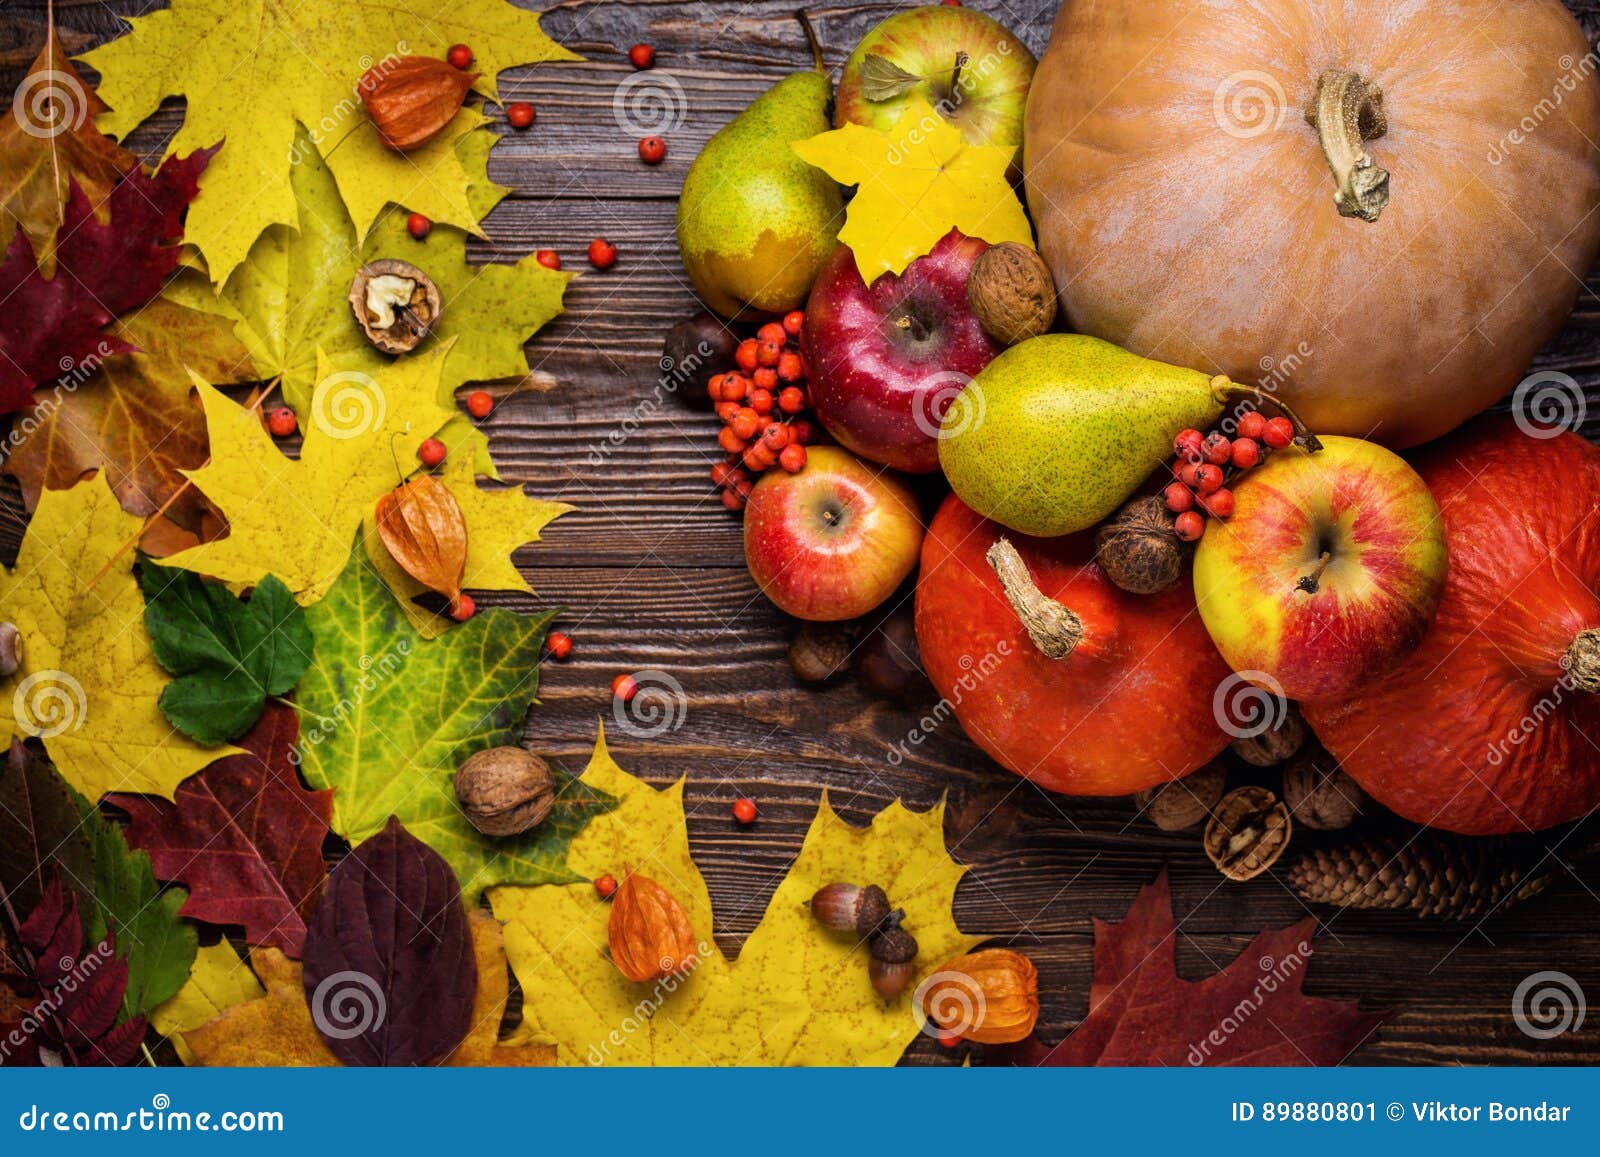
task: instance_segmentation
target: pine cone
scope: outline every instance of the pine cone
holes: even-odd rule
[[[1381,836],[1319,848],[1302,855],[1289,870],[1289,883],[1306,901],[1362,909],[1415,910],[1422,919],[1469,920],[1511,907],[1543,891],[1554,879],[1559,863],[1535,845],[1503,838],[1466,839],[1426,830],[1408,838]]]

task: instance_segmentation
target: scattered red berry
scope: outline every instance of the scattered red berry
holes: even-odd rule
[[[538,264],[548,269],[559,271],[562,267],[561,258],[555,250],[549,249],[537,250],[536,257]]]
[[[638,152],[641,160],[650,165],[657,165],[665,159],[667,151],[665,142],[658,136],[650,136],[641,139],[638,144]]]
[[[614,877],[608,874],[597,878],[593,881],[596,892],[604,899],[612,898],[617,889],[618,883]]]
[[[792,441],[780,453],[778,461],[782,469],[791,474],[800,472],[805,467],[807,455],[805,447],[797,442]]]
[[[1186,542],[1193,542],[1198,540],[1202,537],[1205,527],[1204,520],[1200,514],[1191,510],[1178,515],[1174,524],[1174,531],[1179,539]]]
[[[1247,470],[1257,465],[1260,460],[1261,454],[1259,443],[1248,437],[1239,437],[1232,442],[1231,463],[1236,469]]]
[[[1181,482],[1173,482],[1164,489],[1163,496],[1169,510],[1175,513],[1181,513],[1192,508],[1194,503],[1194,494],[1192,490]]]
[[[1238,436],[1259,441],[1262,437],[1267,425],[1266,418],[1258,411],[1249,411],[1239,417],[1236,431]]]
[[[1224,475],[1221,467],[1208,463],[1202,463],[1195,467],[1195,489],[1202,495],[1213,493],[1221,489],[1224,481]]]
[[[1279,416],[1271,419],[1267,423],[1261,439],[1271,448],[1284,448],[1293,442],[1295,434],[1294,424],[1287,418]]]
[[[1185,429],[1174,437],[1174,450],[1178,457],[1186,462],[1196,462],[1201,459],[1204,436],[1200,431],[1193,429]]]
[[[1233,491],[1226,489],[1219,489],[1212,493],[1201,496],[1198,500],[1201,507],[1212,516],[1219,519],[1227,519],[1234,513],[1235,501]]]
[[[436,467],[444,461],[448,452],[447,448],[443,442],[436,438],[430,437],[423,441],[417,449],[417,458],[426,466],[430,468]]]
[[[628,54],[630,61],[635,68],[641,70],[651,68],[655,60],[655,51],[651,45],[644,43],[640,43],[632,46],[629,50]]]
[[[413,212],[407,217],[407,230],[414,239],[421,240],[427,237],[431,231],[432,223],[430,219],[421,213]]]
[[[611,686],[613,696],[625,703],[631,701],[638,692],[638,683],[633,675],[625,673],[614,677]]]
[[[604,238],[596,238],[589,243],[587,255],[590,264],[596,268],[602,270],[607,269],[614,265],[617,258],[617,248]]]
[[[1224,465],[1230,461],[1231,455],[1231,442],[1226,436],[1214,431],[1205,438],[1201,448],[1201,453],[1206,462],[1218,466]]]
[[[940,1046],[947,1049],[953,1049],[959,1046],[963,1039],[958,1033],[948,1030],[941,1030],[937,1034],[936,1038]],[[960,6],[960,0],[945,0],[946,6]]]
[[[279,407],[272,410],[267,417],[267,427],[273,437],[284,438],[293,435],[297,429],[297,419],[293,410],[287,407]]]
[[[516,130],[524,130],[532,126],[536,118],[534,106],[527,102],[514,102],[506,106],[506,118],[509,125]]]
[[[472,66],[474,59],[474,54],[470,47],[461,43],[457,43],[450,46],[447,51],[446,60],[454,68],[464,71]]]
[[[450,608],[451,617],[458,622],[464,622],[473,617],[476,609],[474,600],[468,594],[461,594]]]
[[[747,825],[751,823],[757,818],[758,810],[756,804],[748,798],[739,798],[732,806],[732,813],[735,819],[741,824]]]
[[[798,337],[803,329],[805,315],[802,310],[794,310],[785,315],[781,323],[786,333],[792,337]]]
[[[466,401],[466,409],[472,417],[480,419],[488,417],[492,413],[494,406],[494,399],[487,391],[480,390],[471,392]]]
[[[570,635],[560,632],[553,632],[547,637],[546,646],[549,654],[558,661],[564,661],[572,655],[574,648],[574,642]]]

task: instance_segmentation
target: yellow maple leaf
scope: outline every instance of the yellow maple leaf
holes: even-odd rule
[[[144,624],[144,600],[132,572],[135,553],[124,548],[140,534],[142,520],[123,511],[101,472],[69,489],[44,491],[23,539],[14,571],[0,573],[0,607],[19,630],[23,645],[21,666],[0,684],[0,720],[6,737],[41,737],[63,779],[92,801],[111,791],[147,793],[170,798],[180,781],[236,748],[204,749],[174,730],[163,715],[157,701],[169,678],[155,660]]]
[[[360,101],[356,83],[365,71],[407,54],[442,57],[453,42],[473,45],[478,92],[496,99],[495,76],[505,68],[537,62],[579,59],[543,35],[538,17],[501,0],[456,0],[421,19],[406,7],[381,0],[342,0],[335,13],[318,4],[284,4],[274,0],[176,0],[165,10],[131,18],[131,32],[83,57],[101,74],[100,95],[113,109],[99,118],[99,127],[122,138],[172,96],[186,96],[183,127],[168,143],[169,154],[227,142],[201,179],[201,191],[187,217],[185,236],[205,257],[211,278],[221,285],[267,227],[298,222],[290,175],[294,166],[297,125],[304,126],[325,153],[361,237],[387,203],[400,203],[435,220],[477,231],[477,221],[467,196],[467,175],[455,153],[455,141],[476,122],[469,109],[426,145],[400,155],[382,145]]]
[[[319,600],[346,566],[357,530],[371,521],[377,500],[404,480],[401,471],[415,464],[418,445],[450,423],[456,413],[438,400],[440,373],[451,343],[442,341],[426,353],[402,358],[372,374],[351,370],[322,374],[301,420],[305,435],[300,459],[288,459],[275,445],[257,415],[196,379],[206,417],[212,457],[208,465],[186,473],[229,522],[228,535],[170,556],[165,564],[209,575],[235,585],[255,584],[269,572],[278,576],[304,605]],[[527,499],[522,493],[470,495],[471,475],[462,475],[454,488],[466,518],[468,543],[475,549],[477,589],[528,589],[509,561],[510,550],[537,537],[537,530],[569,507]],[[404,603],[420,589],[407,578],[395,591]],[[396,567],[386,577],[403,576]]]
[[[317,1033],[302,981],[302,966],[274,948],[252,950],[251,964],[267,990],[261,998],[238,1003],[202,1025],[184,1033],[182,1038],[198,1064],[210,1066],[338,1066],[338,1062]],[[486,914],[473,912],[469,921],[478,973],[478,983],[468,1035],[442,1063],[454,1066],[545,1066],[553,1063],[553,1050],[518,1032],[505,1041],[497,1038],[509,990],[500,926]]]
[[[922,95],[914,93],[893,128],[886,132],[852,124],[792,144],[797,154],[844,185],[858,186],[839,237],[853,252],[860,274],[869,285],[885,272],[899,274],[915,259],[926,254],[952,229],[996,244],[1010,240],[1033,247],[1032,229],[1006,174],[1017,150],[1011,146],[967,145],[957,127],[942,119]]]
[[[906,914],[905,925],[919,941],[918,980],[983,940],[958,931],[950,914],[954,892],[966,869],[950,860],[943,843],[943,803],[919,815],[895,801],[864,830],[847,825],[823,798],[800,851],[736,959],[729,961],[714,944],[711,898],[689,851],[681,781],[659,791],[622,770],[611,758],[601,735],[583,782],[620,797],[617,808],[593,819],[569,847],[568,866],[588,877],[637,871],[665,886],[683,906],[702,946],[700,962],[689,973],[652,984],[628,983],[606,956],[609,907],[589,884],[497,887],[488,892],[495,915],[504,921],[507,954],[524,993],[524,1024],[541,1039],[555,1044],[560,1065],[892,1065],[921,1029],[908,993],[884,1003],[870,987],[866,946],[817,924],[805,904],[818,889],[831,882],[878,883]]]
[[[263,997],[266,991],[227,940],[198,949],[189,977],[179,991],[149,1014],[149,1024],[171,1041],[180,1058],[188,1066],[197,1062],[182,1035],[214,1019],[233,1006]]]

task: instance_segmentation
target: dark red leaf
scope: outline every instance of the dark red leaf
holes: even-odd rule
[[[1310,919],[1285,929],[1262,932],[1229,966],[1197,983],[1183,980],[1176,972],[1176,928],[1166,872],[1141,891],[1121,923],[1095,922],[1094,974],[1088,1015],[1065,1040],[1048,1050],[1034,1040],[990,1051],[990,1059],[1001,1064],[1060,1066],[1095,1065],[1293,1066],[1339,1064],[1371,1035],[1388,1014],[1360,1012],[1356,1004],[1304,996],[1304,975],[1315,953],[1315,921]]]
[[[78,808],[49,764],[34,757],[20,741],[13,740],[0,777],[0,896],[16,912],[30,912],[39,905],[47,879],[58,874],[69,887],[83,895],[92,891],[94,876],[93,856]]]
[[[54,278],[46,279],[36,266],[34,251],[24,232],[18,229],[0,265],[0,298],[8,304],[0,314],[0,414],[29,406],[34,387],[86,366],[89,371],[107,356],[132,349],[127,343],[102,331],[112,320],[154,298],[180,260],[181,213],[198,191],[198,178],[215,150],[199,150],[184,158],[170,158],[153,177],[135,165],[113,189],[101,214],[109,219],[97,220],[95,205],[75,182],[68,200],[56,250],[57,266]]]
[[[477,983],[476,962],[458,882],[446,861],[392,818],[382,832],[361,844],[333,870],[311,920],[305,944],[303,981],[314,1024],[330,1050],[346,1065],[427,1065],[445,1058],[468,1033]]]
[[[173,801],[138,795],[111,795],[110,801],[130,814],[127,843],[149,853],[156,876],[163,881],[180,881],[191,890],[179,914],[210,922],[243,925],[249,944],[276,947],[298,959],[305,939],[306,919],[314,907],[326,875],[321,849],[328,831],[333,791],[308,791],[301,784],[291,760],[298,733],[297,713],[288,706],[270,702],[255,725],[239,742],[245,753],[220,759],[179,785]]]

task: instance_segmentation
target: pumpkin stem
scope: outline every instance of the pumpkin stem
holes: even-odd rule
[[[1323,450],[1321,442],[1294,410],[1274,392],[1261,388],[1238,385],[1224,376],[1218,375],[1211,382],[1214,399],[1225,408],[1240,403],[1250,403],[1258,409],[1265,405],[1287,418],[1295,428],[1295,443],[1310,454]]]
[[[1331,69],[1322,73],[1313,105],[1306,113],[1308,123],[1317,129],[1324,154],[1336,180],[1335,202],[1341,215],[1375,223],[1388,202],[1390,173],[1373,162],[1363,143],[1384,135],[1387,129],[1380,87],[1347,70]]]
[[[1581,690],[1592,693],[1600,693],[1600,629],[1591,628],[1580,631],[1574,639],[1562,659],[1562,665],[1574,686]]]
[[[1044,595],[1038,588],[1016,548],[1006,538],[999,538],[985,556],[1000,580],[1008,601],[1020,619],[1034,645],[1048,658],[1060,660],[1069,657],[1084,638],[1084,627],[1079,616],[1059,602]]]

